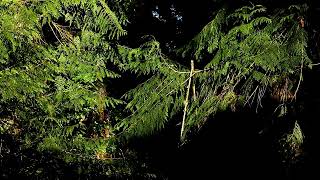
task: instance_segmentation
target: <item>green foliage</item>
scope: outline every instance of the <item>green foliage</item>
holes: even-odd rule
[[[181,99],[183,95],[183,88],[186,84],[185,80],[189,74],[187,73],[178,71],[185,69],[183,67],[167,59],[161,52],[158,41],[150,41],[138,48],[134,49],[120,47],[120,53],[127,59],[128,63],[124,63],[120,65],[123,69],[131,71],[141,75],[150,75],[152,77],[134,89],[125,94],[124,98],[131,101],[126,106],[127,111],[131,114],[118,124],[117,128],[126,132],[124,134],[147,135],[155,131],[164,128],[165,122],[175,114],[182,106]]]
[[[125,18],[122,13],[116,14],[109,5],[109,1],[97,0],[81,0],[23,1],[18,0],[14,1],[0,1],[0,90],[1,118],[14,119],[21,132],[20,136],[26,148],[36,148],[40,151],[54,151],[60,154],[67,161],[77,160],[78,154],[84,157],[80,160],[91,158],[102,161],[108,155],[111,160],[111,154],[115,153],[115,142],[113,138],[113,129],[111,125],[113,119],[105,114],[124,102],[113,96],[108,84],[110,80],[120,77],[119,71],[116,67],[122,59],[117,52],[119,39],[127,34],[122,26],[125,22]],[[10,121],[1,121],[1,133],[8,133],[10,128]],[[119,1],[111,3],[120,13]],[[101,157],[96,157],[99,152]]]
[[[201,32],[186,45],[178,50],[178,53],[182,53],[183,58],[184,56],[185,58],[187,54],[192,56],[192,58],[194,58],[199,61],[202,57],[201,56],[207,53],[212,53],[218,48],[220,39],[221,39],[222,34],[221,33],[225,20],[226,16],[226,11],[227,10],[223,9],[219,11],[218,12],[215,18],[204,27]]]
[[[206,25],[199,34],[176,52],[186,59],[195,60],[206,66],[201,70],[196,69],[192,72],[181,66],[167,61],[160,52],[149,56],[145,61],[140,61],[143,48],[131,50],[128,54],[130,58],[137,58],[134,62],[138,65],[131,68],[140,67],[144,74],[150,74],[154,75],[145,82],[129,92],[126,97],[130,100],[127,107],[132,113],[121,125],[125,128],[128,136],[135,135],[144,135],[163,128],[166,122],[173,118],[172,114],[178,115],[185,111],[186,115],[185,124],[181,131],[183,140],[188,132],[199,129],[206,121],[208,117],[213,116],[216,112],[231,109],[255,102],[259,109],[263,97],[270,92],[281,91],[287,92],[280,95],[281,103],[286,103],[294,99],[302,79],[302,69],[311,63],[307,53],[307,36],[306,32],[296,19],[301,13],[295,10],[284,10],[277,14],[266,16],[266,9],[262,6],[258,6],[243,7],[228,15],[227,11],[223,9],[218,12],[213,20]],[[194,98],[186,99],[187,89],[194,89],[187,93]],[[190,77],[192,81],[190,88],[187,82]],[[154,64],[146,66],[146,64]]]
[[[181,126],[181,139],[185,140],[189,133],[198,129],[219,111],[234,110],[240,106],[255,104],[257,109],[261,106],[263,97],[268,95],[276,97],[282,105],[279,117],[286,114],[286,105],[295,99],[302,80],[303,69],[311,63],[307,53],[307,33],[297,19],[302,17],[306,7],[293,6],[276,14],[267,15],[267,9],[260,5],[243,7],[230,14],[225,8],[216,13],[215,18],[210,22],[186,45],[176,50],[176,55],[185,59],[184,65],[172,61],[162,53],[159,42],[153,39],[146,42],[137,48],[131,48],[124,45],[127,32],[124,28],[127,22],[126,12],[130,11],[131,0],[108,1],[104,0],[52,0],[48,1],[36,0],[7,0],[0,3],[0,134],[9,134],[23,143],[21,147],[35,149],[39,152],[48,152],[55,153],[67,163],[102,163],[104,168],[120,156],[116,143],[118,137],[114,132],[121,132],[127,137],[149,135],[164,128],[168,121],[178,121]],[[116,97],[111,82],[120,77],[123,71],[133,73],[147,80],[127,92],[122,98]],[[288,135],[286,139],[293,148],[300,147],[303,136],[297,125],[292,135]],[[191,66],[185,66],[190,60]]]
[[[296,121],[293,128],[292,132],[290,132],[284,135],[283,136],[279,141],[280,147],[280,152],[282,155],[282,161],[283,163],[287,163],[289,166],[293,164],[298,162],[299,158],[301,158],[303,154],[303,149],[304,135],[297,121]]]

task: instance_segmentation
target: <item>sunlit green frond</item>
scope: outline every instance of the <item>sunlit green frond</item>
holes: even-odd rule
[[[172,114],[170,107],[177,103],[173,114],[181,114],[181,138],[185,139],[190,131],[199,129],[209,118],[214,116],[218,111],[233,110],[238,106],[242,106],[254,101],[257,107],[261,106],[263,97],[269,92],[275,91],[276,85],[288,81],[292,84],[285,84],[286,89],[278,91],[283,91],[280,104],[294,97],[301,80],[301,74],[302,68],[311,62],[307,54],[307,38],[305,30],[294,20],[295,13],[284,11],[273,16],[265,16],[266,8],[259,5],[238,9],[232,14],[228,16],[225,10],[219,11],[214,19],[205,26],[189,43],[178,50],[178,54],[185,58],[195,59],[202,64],[206,64],[202,70],[183,68],[168,61],[164,63],[161,52],[157,51],[144,57],[145,51],[152,52],[154,45],[147,48],[124,50],[129,58],[133,60],[134,64],[122,66],[134,70],[138,73],[153,74],[153,77],[131,91],[127,95],[129,102],[127,108],[133,112],[121,125],[132,134],[143,135],[158,129],[169,119],[168,114]],[[222,30],[222,27],[230,27],[226,30]],[[203,57],[214,57],[207,60]],[[157,111],[164,111],[163,115]]]

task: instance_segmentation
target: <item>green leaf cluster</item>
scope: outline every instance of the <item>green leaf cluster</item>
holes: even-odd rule
[[[60,0],[44,1],[32,0],[28,1],[10,0],[0,2],[0,90],[1,118],[6,119],[14,119],[20,130],[25,147],[34,147],[42,151],[53,150],[57,151],[66,158],[70,160],[69,154],[63,152],[78,152],[84,156],[96,157],[97,152],[108,154],[114,153],[113,129],[111,123],[114,119],[106,114],[125,102],[117,97],[112,96],[109,87],[110,81],[120,77],[118,66],[123,59],[118,52],[118,46],[121,38],[128,33],[122,28],[127,19],[121,11],[120,1],[88,0]],[[7,121],[2,123],[1,119],[1,132],[8,132]],[[119,13],[115,13],[112,8],[116,9]]]
[[[134,58],[137,65],[132,68],[139,72],[138,67],[146,74],[152,74],[151,78],[136,88],[127,93],[126,97],[130,100],[126,108],[132,112],[121,124],[126,131],[128,136],[148,134],[163,128],[168,120],[172,120],[180,116],[182,121],[182,113],[186,113],[185,126],[182,122],[181,136],[184,140],[188,133],[199,129],[209,118],[214,116],[218,111],[233,110],[244,105],[256,103],[257,110],[262,104],[263,97],[270,96],[274,92],[280,96],[279,104],[288,103],[294,99],[302,79],[302,70],[311,63],[307,53],[307,34],[305,30],[296,19],[300,16],[301,12],[293,8],[281,11],[275,14],[267,13],[267,9],[259,4],[240,8],[231,13],[224,9],[219,10],[214,19],[210,22],[188,43],[177,50],[177,54],[189,61],[196,60],[195,71],[191,68],[168,61],[157,46],[157,54],[141,58],[144,48],[133,49],[128,53],[129,59]],[[192,79],[191,88],[187,82]],[[188,93],[191,98],[186,98]]]

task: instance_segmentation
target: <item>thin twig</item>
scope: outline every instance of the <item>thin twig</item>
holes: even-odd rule
[[[69,32],[64,29],[63,28],[63,27],[67,27],[68,26],[63,26],[58,24],[54,22],[52,22],[52,24],[56,29],[59,34],[60,34],[61,38],[66,40],[70,42],[72,42],[73,38],[70,32]]]
[[[162,64],[164,64],[170,69],[175,72],[181,74],[188,74],[191,72],[184,72],[176,70],[169,65],[170,64],[164,63]]]
[[[275,109],[273,113],[273,114],[277,112],[275,111],[279,110],[277,109],[285,105],[285,103],[281,103],[283,104],[279,104]]]
[[[253,92],[248,98],[244,105],[246,105],[252,97],[256,92],[259,87],[258,85]]]
[[[183,135],[185,126],[186,113],[187,113],[188,102],[190,90],[191,84],[194,68],[194,62],[195,61],[191,60],[191,68],[189,80],[186,94],[186,98],[184,102],[184,110],[182,123],[180,136],[181,140],[183,139]]]
[[[193,88],[192,86],[193,90],[193,99],[195,102],[197,98],[196,93],[195,81],[193,79]]]
[[[315,66],[316,66],[320,65],[320,63],[314,63],[316,64],[311,64],[308,66],[312,66],[310,67]]]
[[[49,22],[49,26],[57,40],[58,40],[61,45],[62,43],[55,32],[55,31],[52,27],[50,23]]]
[[[303,58],[301,61],[300,74],[300,76],[298,84],[293,97],[292,100],[292,101],[295,100],[299,89],[302,81],[303,79]]]

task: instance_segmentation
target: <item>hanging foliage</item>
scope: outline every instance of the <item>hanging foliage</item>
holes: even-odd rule
[[[146,47],[135,49],[127,50],[127,58],[133,60],[136,66],[127,68],[134,70],[138,67],[146,74],[153,75],[150,79],[129,92],[125,96],[129,101],[127,107],[132,113],[121,124],[128,136],[148,134],[163,128],[168,120],[172,120],[173,115],[181,114],[181,139],[184,140],[189,131],[199,129],[207,120],[217,112],[229,109],[234,109],[238,106],[251,105],[255,102],[257,109],[262,106],[262,98],[271,92],[279,98],[279,104],[291,102],[295,99],[302,80],[303,69],[308,66],[311,62],[307,54],[307,36],[306,32],[296,19],[299,14],[297,8],[292,7],[274,15],[266,15],[266,8],[259,5],[241,7],[231,14],[225,9],[220,10],[212,21],[207,24],[198,35],[187,44],[176,51],[188,62],[192,61],[190,68],[177,64],[171,63],[166,57],[162,55],[159,48],[154,53],[147,56],[142,55]],[[158,47],[150,46],[151,50]]]

